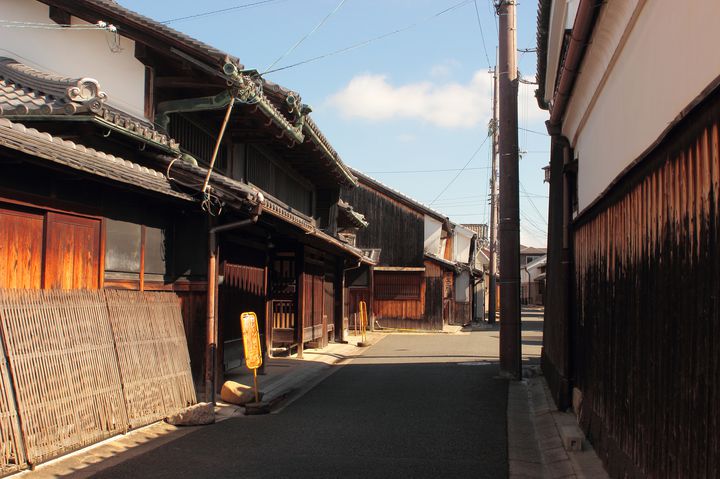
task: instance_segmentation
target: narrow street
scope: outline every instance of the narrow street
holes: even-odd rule
[[[341,368],[312,390],[276,414],[241,417],[199,429],[159,448],[103,471],[94,477],[137,477],[141,470],[144,477],[414,477],[476,477],[499,478],[507,476],[506,423],[507,382],[497,378],[495,330],[455,334],[388,335],[359,358]]]

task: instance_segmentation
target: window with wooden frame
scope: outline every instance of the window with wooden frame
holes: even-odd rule
[[[421,296],[421,288],[423,277],[422,273],[418,272],[380,272],[376,271],[374,275],[374,297],[378,300],[419,300]]]

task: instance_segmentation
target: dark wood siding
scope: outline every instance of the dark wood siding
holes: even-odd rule
[[[577,223],[574,238],[579,303],[578,386],[583,394],[580,421],[613,477],[720,477],[720,348],[717,343],[720,332],[720,247],[720,219],[718,199],[720,192],[720,92],[716,92],[673,129],[663,142]]]
[[[381,248],[380,265],[401,266],[422,266],[424,255],[423,247],[424,239],[424,215],[411,209],[384,195],[361,184],[359,187],[343,192],[343,196],[353,207],[357,211],[365,215],[369,226],[358,231],[356,246],[363,248]]]

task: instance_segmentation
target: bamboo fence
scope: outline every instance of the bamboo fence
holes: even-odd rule
[[[9,373],[3,345],[0,340],[0,475],[16,471],[26,462],[24,452],[24,448],[21,442],[17,410],[15,402],[14,393],[10,381]]]
[[[111,332],[104,300],[101,292],[77,291],[72,292],[16,290],[2,290],[0,294],[0,325],[17,404],[20,425],[28,462],[34,464],[103,439],[124,430],[127,422]]]
[[[174,293],[123,291],[66,291],[0,290],[0,438],[0,475],[55,457],[135,427],[159,420],[196,401],[179,301]]]

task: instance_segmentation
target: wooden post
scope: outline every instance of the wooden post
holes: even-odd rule
[[[215,359],[217,347],[215,333],[216,329],[215,325],[216,321],[215,314],[215,302],[217,263],[217,254],[215,241],[211,241],[209,251],[207,281],[207,310],[206,333],[205,370],[205,401],[215,403],[215,389],[214,385],[215,375]]]
[[[146,244],[145,246],[146,238],[146,228],[143,224],[141,227],[140,256],[140,262],[139,285],[139,291],[144,291],[144,276],[146,249]]]
[[[344,294],[344,260],[342,258],[336,261],[336,268],[334,286],[334,342],[341,342],[345,341],[343,323],[344,325],[343,316]]]
[[[296,331],[296,335],[298,344],[297,349],[297,358],[302,359],[303,357],[304,343],[304,323],[306,310],[305,297],[305,266],[304,249],[302,245],[300,245],[297,250],[296,263],[297,269],[296,273],[297,279],[297,286]]]
[[[498,66],[499,88],[499,142],[500,186],[498,231],[500,250],[500,369],[502,375],[517,379],[521,379],[521,348],[519,234],[519,187],[517,87],[515,0],[500,0],[497,5],[497,12],[499,16],[499,62]]]
[[[266,260],[266,264],[264,270],[264,278],[265,289],[264,293],[265,303],[265,345],[268,358],[271,354],[272,348],[272,339],[274,323],[272,303],[270,296],[270,278],[269,267],[270,261],[268,256]]]

